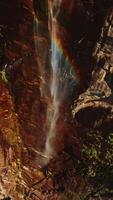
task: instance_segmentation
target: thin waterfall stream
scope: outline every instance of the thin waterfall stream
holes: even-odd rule
[[[38,64],[40,76],[41,81],[40,86],[41,97],[45,98],[49,97],[50,101],[51,102],[47,105],[46,120],[45,127],[46,137],[45,148],[43,152],[44,156],[42,160],[42,165],[47,165],[51,158],[52,158],[57,155],[57,151],[54,145],[54,142],[57,132],[56,124],[60,114],[60,107],[62,103],[63,100],[67,98],[68,94],[71,92],[71,88],[73,88],[73,85],[76,86],[77,82],[74,76],[73,77],[72,69],[68,56],[65,55],[63,51],[61,42],[60,37],[58,31],[58,22],[57,18],[60,12],[61,2],[63,1],[59,0],[54,0],[53,2],[51,1],[48,2],[48,30],[45,31],[45,26],[43,22],[39,20],[35,17],[34,22],[34,33],[37,37],[39,39],[35,40],[35,45]],[[50,48],[47,48],[44,36],[46,33],[46,37],[50,39]],[[49,73],[49,80],[47,80],[47,75],[48,71],[47,67],[47,63],[49,63],[50,67]]]

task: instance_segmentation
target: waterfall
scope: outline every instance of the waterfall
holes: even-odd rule
[[[60,107],[63,101],[71,90],[76,84],[75,77],[73,76],[69,60],[67,55],[65,55],[60,44],[60,40],[58,32],[58,23],[57,16],[59,15],[60,11],[61,4],[62,0],[56,0],[52,1],[49,1],[48,4],[49,9],[48,10],[48,14],[49,18],[48,23],[48,30],[45,30],[45,26],[42,25],[42,21],[38,21],[35,17],[34,30],[36,36],[37,34],[38,40],[35,40],[35,44],[38,61],[39,71],[42,81],[41,79],[40,87],[41,95],[44,98],[49,95],[50,100],[51,98],[50,104],[47,105],[46,122],[45,128],[46,132],[46,139],[44,152],[43,152],[46,158],[43,159],[43,165],[46,165],[52,157],[53,158],[57,153],[57,151],[54,146],[54,142],[57,132],[56,127],[57,121],[59,117],[60,111]],[[51,69],[49,70],[50,76],[49,82],[46,77],[47,75],[47,63],[49,58],[49,64]],[[45,45],[45,37],[49,39],[50,39],[50,48],[48,49]]]

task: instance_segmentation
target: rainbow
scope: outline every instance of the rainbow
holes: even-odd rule
[[[49,36],[50,34],[51,46],[54,46],[57,51],[58,55],[63,58],[64,66],[66,68],[70,68],[70,76],[71,74],[74,80],[75,78],[76,83],[78,83],[78,85],[81,79],[81,72],[79,68],[76,63],[74,55],[71,55],[71,54],[70,50],[66,47],[64,47],[62,40],[63,39],[59,36],[60,35],[56,33],[53,35],[51,35],[51,30],[48,30],[52,28],[48,27],[49,26],[47,25],[52,23],[54,29],[54,26],[56,26],[56,32],[60,31],[60,27],[62,31],[62,29],[57,21],[57,24],[54,24],[54,22],[52,22],[53,19],[52,18],[50,19],[47,18],[47,12],[46,15],[44,18],[40,18],[42,17],[38,14],[37,16],[34,12],[35,20],[38,20],[44,29],[46,29],[48,33]],[[49,0],[45,0],[45,4],[48,4],[48,13],[52,11],[51,10],[53,6],[53,1]],[[50,20],[52,21],[50,22],[46,20]],[[66,32],[69,30],[65,30]],[[62,0],[61,2],[63,3]],[[69,72],[69,69],[68,70]]]
[[[77,84],[79,84],[80,80],[80,78],[79,69],[78,69],[76,64],[72,64],[72,62],[73,58],[72,60],[70,55],[69,57],[69,54],[65,48],[64,49],[61,43],[61,40],[57,37],[52,37],[51,40],[52,38],[51,42],[53,47],[54,46],[57,50],[57,52],[60,56],[61,57],[62,57],[64,61],[63,64],[65,68],[66,71],[71,71],[69,72],[70,74]]]

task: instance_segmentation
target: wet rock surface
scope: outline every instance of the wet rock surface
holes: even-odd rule
[[[107,171],[102,168],[104,164],[107,170],[108,166],[112,168],[112,136],[113,127],[112,122],[113,118],[112,91],[105,79],[106,73],[111,69],[108,65],[112,63],[111,59],[112,55],[106,52],[107,47],[111,51],[107,44],[95,52],[96,62],[92,64],[92,54],[95,44],[98,48],[97,40],[101,34],[101,28],[104,22],[104,18],[113,2],[95,1],[93,7],[85,1],[77,1],[78,11],[74,19],[76,23],[75,29],[78,26],[77,35],[76,35],[72,25],[74,21],[66,22],[64,28],[70,31],[67,48],[70,52],[72,56],[76,57],[77,63],[80,69],[81,80],[77,95],[71,97],[75,100],[74,107],[70,96],[70,101],[63,110],[63,117],[61,117],[62,125],[59,129],[59,134],[63,133],[62,141],[63,145],[59,145],[59,138],[56,146],[61,149],[56,158],[52,159],[47,167],[40,168],[39,161],[42,155],[39,150],[43,149],[45,141],[45,134],[43,128],[45,121],[46,106],[49,100],[44,101],[40,96],[40,84],[39,69],[37,64],[34,40],[33,24],[34,16],[34,11],[32,1],[28,0],[23,1],[19,0],[13,1],[9,5],[9,1],[5,0],[0,2],[0,57],[0,69],[2,73],[0,84],[0,199],[29,200],[36,200],[41,199],[45,200],[52,199],[50,200],[94,199],[113,199],[112,194],[112,172],[106,179],[107,187],[99,177],[94,176],[94,173],[98,174],[99,169],[103,169],[103,173]],[[95,133],[97,133],[96,141],[97,145],[95,150],[89,151],[93,147],[87,145],[87,140],[90,144],[95,137]],[[43,6],[38,10],[39,1],[34,1],[36,12],[46,12]],[[102,58],[107,56],[107,64],[105,61],[104,66],[99,68],[102,62],[99,62]],[[85,18],[83,27],[79,26],[79,19],[81,21]],[[7,62],[5,78],[2,71]],[[41,20],[47,20],[47,16],[42,14]],[[110,198],[106,197],[106,192],[109,192]],[[96,29],[97,33],[94,38],[94,29]],[[100,152],[98,158],[96,149]],[[98,178],[100,182],[96,188]],[[100,20],[97,28],[97,22],[99,18]],[[65,16],[65,8],[62,16]],[[73,115],[71,115],[71,108],[73,111]],[[64,22],[60,21],[61,26]],[[100,168],[96,169],[97,164]],[[101,45],[105,44],[103,40]],[[88,51],[84,51],[87,47]],[[97,7],[100,10],[97,12]],[[50,43],[47,40],[47,45]],[[74,48],[74,54],[72,51]],[[103,135],[106,140],[103,139]],[[99,145],[101,142],[101,148]]]

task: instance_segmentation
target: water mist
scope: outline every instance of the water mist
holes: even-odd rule
[[[54,146],[54,142],[57,132],[56,127],[57,121],[59,117],[59,112],[60,106],[63,100],[66,96],[69,91],[70,84],[75,83],[74,77],[73,77],[70,69],[70,65],[67,55],[66,57],[60,47],[59,43],[61,42],[59,37],[58,34],[58,23],[57,18],[60,12],[61,4],[61,0],[56,0],[52,1],[49,1],[48,6],[48,30],[45,31],[45,26],[42,25],[43,22],[35,18],[34,28],[34,32],[38,39],[35,42],[39,71],[41,79],[40,87],[41,95],[45,99],[48,95],[50,99],[51,99],[49,104],[47,105],[46,122],[45,127],[46,137],[45,148],[43,152],[44,157],[42,160],[42,165],[47,165],[47,164],[50,160],[52,158],[57,155],[57,151]],[[47,66],[48,60],[49,58],[50,72],[50,81],[47,81]],[[50,47],[49,49],[45,46],[46,44],[43,35],[46,35],[50,41]]]

